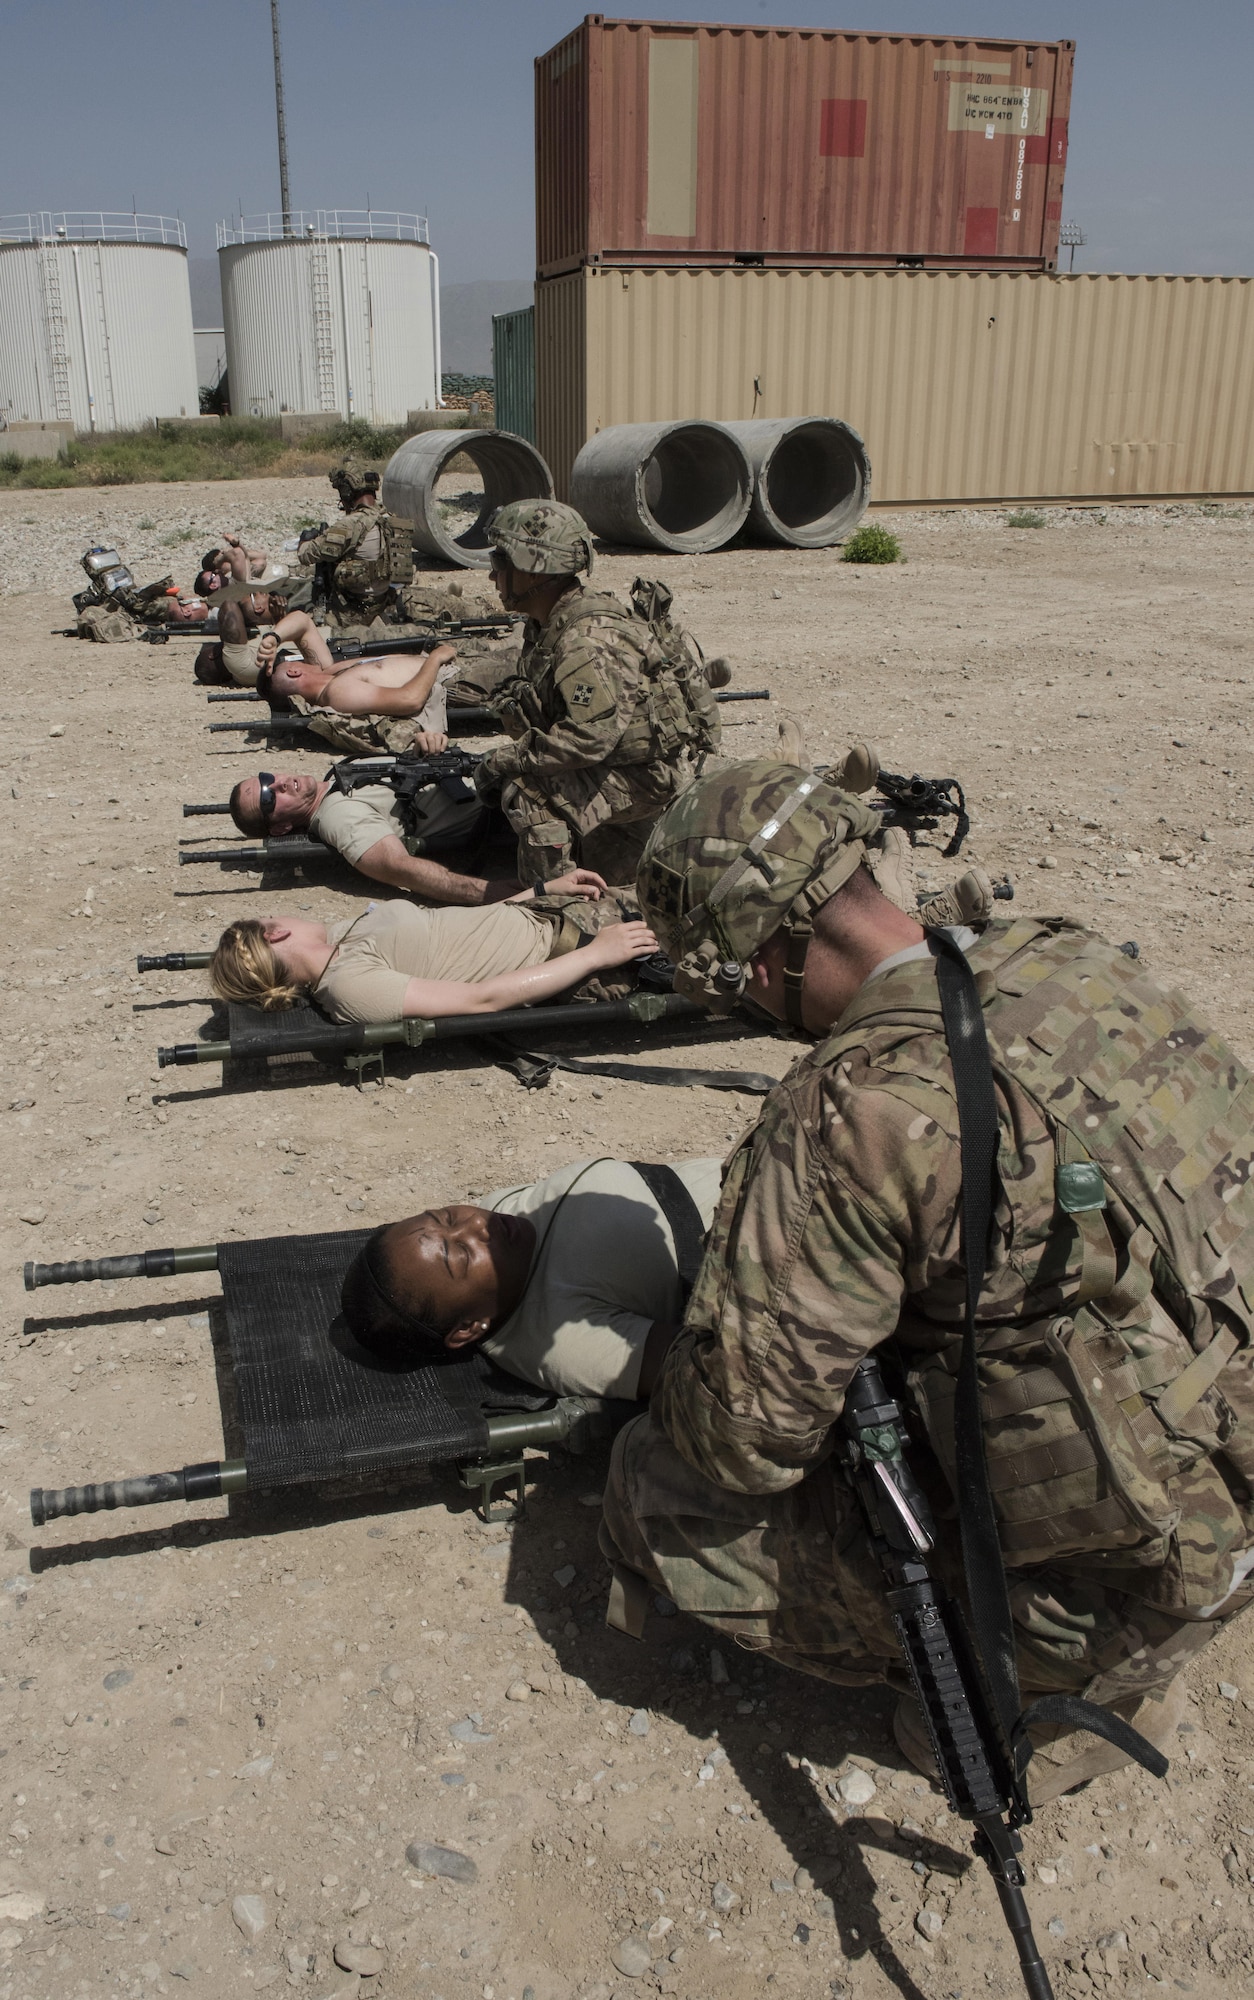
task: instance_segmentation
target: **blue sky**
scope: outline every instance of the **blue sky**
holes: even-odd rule
[[[1000,0],[857,0],[848,7],[821,0],[725,0],[723,5],[648,9],[644,17],[1077,40],[1065,215],[1082,223],[1089,240],[1076,268],[1244,273],[1254,272],[1254,121],[1248,108],[1254,67],[1254,4],[1249,0],[1084,0]],[[426,209],[446,283],[531,276],[532,268],[532,61],[581,19],[580,7],[557,0],[284,0],[282,16],[293,207]],[[183,215],[193,256],[212,256],[218,217],[279,207],[268,0],[37,0],[9,0],[0,21],[0,212],[70,208],[141,209]]]

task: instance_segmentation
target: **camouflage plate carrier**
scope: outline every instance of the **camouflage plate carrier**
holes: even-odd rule
[[[1197,1614],[1225,1597],[1235,1555],[1250,1545],[1254,1472],[1254,1188],[1254,1081],[1180,995],[1162,990],[1115,947],[1063,920],[990,923],[974,957],[995,1069],[1028,1097],[1054,1136],[1055,1213],[1043,1243],[1035,1210],[1019,1213],[1019,1180],[1003,1124],[1001,1185],[1010,1210],[1009,1257],[1036,1270],[1032,1288],[1043,1298],[1062,1279],[1068,1310],[997,1326],[995,1287],[985,1295],[979,1347],[987,1452],[1005,1562],[1011,1570],[1066,1561],[1168,1611]],[[873,1039],[876,1065],[892,1069],[898,1089],[949,1068],[931,961],[901,967],[864,988],[816,1059],[835,1068]],[[911,1392],[937,1457],[954,1483],[953,1398],[962,1330],[908,1313],[898,1334]]]

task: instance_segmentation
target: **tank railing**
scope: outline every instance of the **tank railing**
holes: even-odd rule
[[[429,244],[428,217],[417,214],[381,211],[316,211],[291,211],[286,217],[280,212],[235,217],[217,224],[217,248],[243,243],[290,239],[389,240]]]
[[[181,220],[167,216],[129,212],[34,212],[0,217],[0,241],[33,243],[43,241],[152,243],[187,248],[186,230]]]

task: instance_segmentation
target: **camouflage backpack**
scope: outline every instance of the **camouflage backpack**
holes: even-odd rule
[[[105,643],[129,642],[140,638],[144,628],[129,612],[113,601],[99,603],[87,603],[79,610],[76,629],[78,638]]]
[[[380,506],[360,510],[349,517],[353,532],[346,554],[335,563],[334,587],[348,596],[366,599],[383,598],[392,589],[409,585],[413,575],[413,531],[412,522],[393,516]],[[359,559],[353,552],[373,529],[378,527],[380,543],[378,555],[370,560]]]
[[[719,709],[704,672],[704,658],[696,641],[672,616],[673,593],[663,582],[638,577],[631,587],[630,598],[634,611],[649,627],[664,662],[664,671],[650,673],[650,718],[663,756],[670,757],[687,746],[700,764],[720,745]]]
[[[1038,1283],[1080,1265],[1067,1309],[1022,1323],[980,1325],[978,1337],[985,1443],[1004,1559],[1011,1569],[1076,1558],[1090,1573],[1137,1572],[1136,1595],[1168,1609],[1201,1611],[1229,1589],[1233,1557],[1251,1541],[1247,1513],[1254,1476],[1254,1192],[1247,1171],[1254,1135],[1254,1081],[1179,995],[1162,991],[1113,946],[1060,920],[1019,920],[988,925],[974,955],[994,1065],[1031,1099],[1054,1138],[1055,1211]],[[934,966],[919,961],[863,988],[823,1051],[823,1062],[839,1063],[874,1036],[877,1062],[891,1067],[898,1090],[949,1070],[944,1035],[920,1035],[939,1014]],[[898,1337],[913,1401],[951,1484],[955,1482],[954,1395],[962,1329],[906,1313]],[[1033,1255],[1011,1175],[1000,1177],[1012,1218],[1011,1260]],[[886,1047],[883,1030],[902,1034]]]

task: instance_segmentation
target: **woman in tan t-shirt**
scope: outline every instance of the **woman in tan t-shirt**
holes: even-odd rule
[[[493,1012],[552,999],[599,973],[658,951],[655,935],[640,921],[612,921],[588,942],[560,916],[511,903],[478,907],[425,909],[397,900],[371,906],[353,921],[329,926],[294,917],[240,920],[223,932],[209,969],[213,989],[223,1001],[271,1010],[287,1008],[308,994],[334,1021],[361,1022]],[[618,914],[607,900],[606,914]]]

